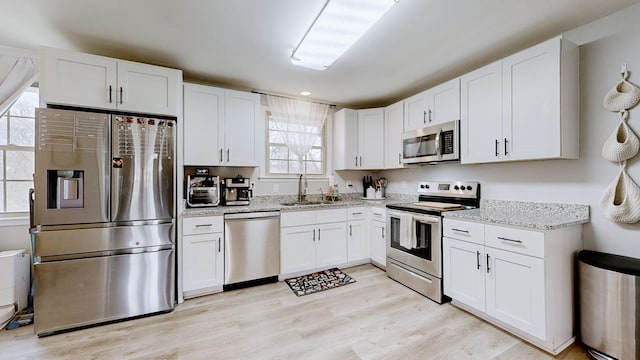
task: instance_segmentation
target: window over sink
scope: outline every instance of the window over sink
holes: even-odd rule
[[[266,171],[268,175],[280,175],[299,174],[304,173],[308,175],[325,175],[326,138],[325,134],[326,120],[322,126],[311,126],[307,125],[302,122],[298,123],[286,122],[280,121],[272,116],[270,111],[266,111],[267,133],[267,162]],[[305,143],[309,143],[313,144],[309,151],[300,159],[298,155],[289,148],[286,141],[294,137],[303,138]]]

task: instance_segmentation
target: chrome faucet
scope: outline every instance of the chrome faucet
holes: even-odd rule
[[[298,201],[301,202],[305,201],[306,199],[307,181],[303,174],[299,174],[298,193]]]

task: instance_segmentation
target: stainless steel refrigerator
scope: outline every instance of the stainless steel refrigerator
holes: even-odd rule
[[[174,184],[175,120],[52,109],[37,109],[35,163],[35,196],[32,200],[32,234],[34,262],[34,313],[35,331],[40,336],[62,330],[130,317],[172,310],[174,305],[174,255],[175,233]]]

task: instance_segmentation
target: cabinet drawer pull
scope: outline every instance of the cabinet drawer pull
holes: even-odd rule
[[[382,214],[383,213],[375,213],[374,211],[373,215],[378,216],[380,216],[381,218]]]
[[[353,212],[352,215],[361,215],[364,213],[360,212]]]
[[[210,227],[214,225],[212,224],[198,224],[194,226],[197,228],[206,227]]]
[[[480,269],[481,266],[480,261],[480,255],[481,255],[479,251],[477,251],[477,269]]]
[[[490,268],[489,261],[490,263],[490,258],[489,254],[486,254],[486,272],[489,273],[490,273]]]
[[[469,234],[469,231],[467,230],[463,230],[455,228],[450,229],[453,231],[464,233]]]
[[[524,242],[521,240],[505,238],[506,237],[496,237],[500,240],[501,240],[514,243],[521,244]]]

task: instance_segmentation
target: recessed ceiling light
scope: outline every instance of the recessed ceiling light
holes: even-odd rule
[[[300,95],[304,96],[308,96],[311,95],[311,92],[307,91],[302,91],[301,90]]]

